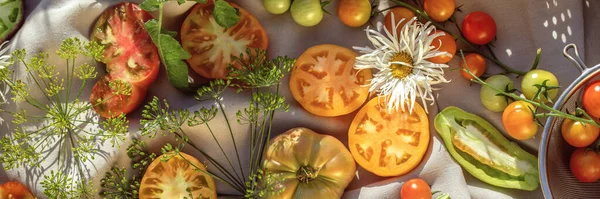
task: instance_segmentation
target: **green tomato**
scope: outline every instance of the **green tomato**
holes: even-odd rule
[[[320,0],[294,0],[291,6],[291,13],[294,20],[299,24],[303,26],[308,27],[316,25],[322,20],[323,16],[323,11],[321,7],[321,3]]]
[[[263,5],[268,12],[274,14],[282,14],[284,13],[290,8],[291,0],[263,0]]]
[[[494,112],[502,112],[508,105],[513,100],[509,99],[507,103],[505,96],[497,96],[498,92],[495,90],[486,86],[482,86],[480,92],[480,98],[481,102],[485,107],[487,109]],[[510,90],[514,89],[514,84],[512,80],[506,76],[502,75],[495,75],[486,79],[486,83],[490,85],[496,89],[503,90],[503,91],[507,89]]]
[[[533,100],[534,96],[538,91],[538,88],[534,85],[538,84],[542,84],[546,80],[548,80],[546,84],[548,86],[559,86],[559,83],[555,75],[554,76],[551,72],[539,69],[534,69],[536,70],[532,70],[525,74],[521,83],[521,89],[523,93],[527,99]],[[549,96],[553,101],[558,94],[559,89],[553,89],[548,92]],[[548,102],[545,97],[541,96],[541,99],[543,99],[543,102]]]

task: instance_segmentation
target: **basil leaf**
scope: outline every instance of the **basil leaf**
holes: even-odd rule
[[[160,5],[162,4],[161,0],[146,0],[140,4],[139,5],[140,8],[146,11],[156,11],[158,10]]]
[[[214,16],[216,22],[221,26],[227,28],[229,28],[233,26],[238,23],[239,19],[238,12],[238,10],[234,8],[228,3],[223,0],[216,0],[215,5],[213,16]]]
[[[191,56],[174,38],[168,34],[164,34],[159,31],[159,26],[158,22],[154,18],[145,23],[145,27],[148,31],[152,39],[155,43],[158,49],[160,55],[161,61],[165,67],[167,72],[168,77],[170,81],[173,86],[179,89],[184,89],[189,88],[188,77],[188,68],[187,64],[182,60],[191,58]]]

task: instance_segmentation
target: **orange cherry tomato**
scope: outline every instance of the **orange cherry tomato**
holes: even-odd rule
[[[347,26],[352,27],[359,27],[367,23],[371,16],[371,4],[369,0],[340,0],[338,5],[339,5],[337,10],[338,16],[341,22]]]
[[[324,44],[311,47],[304,52],[297,60],[291,73],[289,82],[290,90],[294,98],[310,113],[321,116],[338,116],[350,113],[358,109],[366,100],[369,94],[368,87],[364,86],[372,78],[372,74],[370,70],[363,70],[359,71],[354,68],[356,53],[349,49],[334,45]]]
[[[505,129],[508,134],[512,137],[518,140],[526,140],[532,138],[536,134],[538,130],[538,126],[534,120],[534,116],[532,110],[535,110],[533,105],[527,102],[521,101],[516,101],[507,106],[507,107],[504,111],[502,117],[502,122]]]
[[[415,17],[415,13],[409,9],[404,7],[397,7],[392,9],[385,15],[384,20],[384,26],[391,34],[394,27],[392,25],[392,12],[394,15],[394,24],[400,23],[397,30],[396,31],[399,36],[400,32],[400,31],[405,24],[410,20]],[[404,20],[405,21],[400,22],[403,18]]]
[[[432,198],[432,194],[430,186],[423,180],[418,178],[414,178],[409,180],[402,186],[400,194],[401,195],[401,199],[430,199]]]
[[[455,10],[456,5],[455,4],[455,0],[424,0],[423,4],[424,8],[425,11],[430,18],[434,21],[438,22],[442,22],[447,20],[451,17]]]
[[[461,74],[465,79],[469,80],[473,79],[472,75],[461,69],[465,68],[465,59],[466,61],[466,66],[471,73],[477,77],[481,77],[484,73],[486,70],[486,62],[485,58],[481,55],[476,53],[472,53],[466,55],[464,60],[461,60],[460,64],[461,70]]]
[[[435,57],[433,57],[428,59],[429,61],[434,63],[443,64],[447,63],[452,59],[456,52],[457,47],[455,39],[449,34],[445,32],[440,30],[437,30],[433,33],[443,32],[446,34],[445,35],[435,38],[433,42],[431,44],[435,49],[439,49],[437,50],[449,53],[451,55],[442,55]]]
[[[561,133],[566,142],[575,147],[586,147],[593,143],[598,137],[600,132],[600,128],[591,124],[587,124],[569,119],[564,119],[561,128]]]
[[[348,134],[348,145],[353,156],[357,163],[366,170],[379,176],[396,176],[406,174],[415,168],[421,161],[428,147],[430,138],[429,123],[427,115],[421,106],[416,102],[412,114],[407,111],[403,113],[401,110],[389,112],[383,98],[379,97],[375,97],[366,104],[356,115],[351,124]]]

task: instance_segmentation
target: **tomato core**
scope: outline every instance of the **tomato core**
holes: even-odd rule
[[[408,76],[412,71],[412,65],[413,61],[411,56],[408,53],[404,52],[399,52],[401,53],[397,53],[391,58],[391,62],[402,62],[406,64],[403,64],[393,63],[389,66],[392,71],[392,74],[395,78],[402,79]]]
[[[318,170],[315,169],[315,168],[308,166],[303,166],[298,170],[297,174],[297,178],[300,182],[307,183],[317,178],[318,174]]]

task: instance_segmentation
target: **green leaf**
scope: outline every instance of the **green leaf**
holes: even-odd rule
[[[192,0],[198,3],[203,3],[203,4],[207,2],[207,0]]]
[[[153,40],[157,46],[162,62],[165,66],[167,73],[169,79],[173,86],[179,89],[185,89],[189,87],[188,78],[188,68],[187,64],[182,60],[191,58],[191,56],[172,36],[165,34],[160,33],[159,29],[159,25],[157,21],[153,19],[145,23],[145,27],[148,31]]]
[[[216,22],[221,26],[227,28],[229,28],[233,26],[238,23],[239,19],[238,12],[239,11],[234,8],[228,3],[223,0],[217,0],[215,3],[214,13],[213,14]]]
[[[160,1],[162,0],[146,0],[140,4],[139,5],[140,8],[146,11],[157,11],[162,3],[164,3]]]

